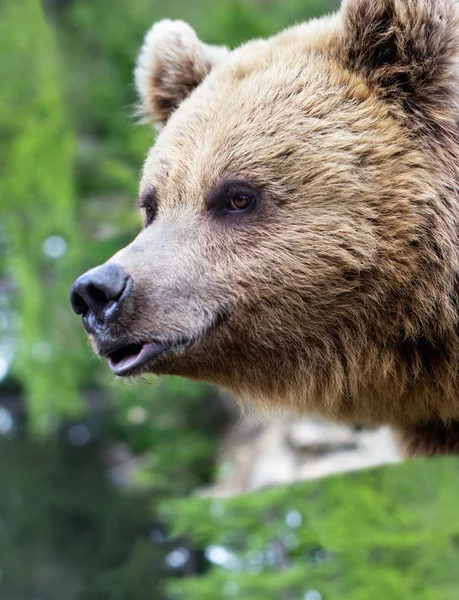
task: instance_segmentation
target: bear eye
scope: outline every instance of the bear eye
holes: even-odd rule
[[[233,212],[238,211],[244,211],[248,209],[254,201],[254,196],[246,193],[240,193],[233,196],[229,201],[227,205],[226,210]]]
[[[153,221],[156,215],[156,213],[155,209],[151,206],[146,206],[145,209],[145,223],[147,228]]]
[[[150,189],[145,193],[140,196],[139,201],[139,205],[141,209],[144,214],[144,222],[146,227],[150,226],[155,218],[157,213],[156,195],[154,190]]]
[[[256,207],[260,195],[259,191],[250,184],[243,180],[236,179],[224,180],[212,190],[207,200],[207,204],[208,210],[211,210],[220,215],[234,215],[251,212]]]

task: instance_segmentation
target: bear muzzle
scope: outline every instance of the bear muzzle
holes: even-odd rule
[[[83,325],[88,334],[93,335],[97,339],[98,353],[107,358],[112,372],[117,375],[124,375],[129,373],[155,358],[167,349],[161,342],[153,341],[144,343],[114,344],[109,333],[109,325],[115,325],[122,312],[122,308],[125,301],[131,294],[134,286],[132,278],[128,276],[121,266],[111,263],[95,267],[78,278],[72,286],[70,297],[71,304],[75,313],[82,316]]]
[[[141,328],[135,322],[135,294],[142,286],[135,285],[134,278],[126,273],[123,266],[110,262],[94,268],[85,273],[76,280],[71,289],[70,300],[75,313],[82,316],[83,325],[90,338],[94,350],[97,355],[107,359],[111,370],[116,376],[129,376],[149,372],[163,373],[180,364],[182,355],[199,345],[223,322],[227,320],[229,314],[223,309],[207,316],[202,323],[196,322],[191,327],[185,323],[182,332],[167,325],[167,316],[160,327],[153,327],[150,335],[146,334],[144,324]]]

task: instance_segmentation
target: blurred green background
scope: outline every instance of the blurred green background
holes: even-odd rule
[[[415,575],[403,585],[394,566],[401,557],[391,554],[385,578],[365,589],[362,575],[349,581],[349,566],[332,560],[335,552],[323,546],[307,519],[325,519],[315,488],[281,490],[244,499],[229,512],[224,502],[198,502],[187,495],[212,481],[215,455],[223,431],[232,422],[233,410],[214,390],[173,379],[128,385],[115,382],[106,365],[92,358],[80,320],[72,313],[68,299],[70,284],[83,271],[104,261],[136,235],[141,223],[135,208],[139,169],[154,138],[153,128],[136,126],[132,69],[144,35],[153,22],[166,17],[188,20],[205,42],[235,46],[250,38],[272,34],[287,26],[336,9],[338,2],[323,0],[170,0],[166,3],[155,0],[47,0],[2,0],[0,7],[0,363],[0,598],[7,600],[101,600],[181,598],[203,600],[235,596],[247,600],[320,600],[324,598],[413,598],[459,598],[452,564],[458,559],[459,523],[456,537],[432,537],[432,529],[409,531],[403,538],[413,562],[420,537],[445,544],[449,557],[431,595]],[[358,544],[353,550],[362,566],[376,550]],[[447,462],[442,476],[457,479],[457,465]],[[377,550],[384,558],[390,540],[383,535]],[[311,515],[302,515],[299,507],[308,495]],[[346,513],[332,526],[337,531],[350,521]],[[451,523],[455,518],[436,505],[435,519],[441,513]],[[336,546],[333,533],[324,533],[330,547]],[[377,500],[363,494],[363,503]],[[363,513],[357,504],[353,518]],[[421,572],[435,568],[426,562]]]

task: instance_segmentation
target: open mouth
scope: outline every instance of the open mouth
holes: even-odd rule
[[[199,340],[226,320],[228,316],[226,312],[221,311],[209,326],[205,328],[202,334],[191,338],[182,338],[173,342],[163,343],[156,341],[140,343],[132,343],[117,347],[117,349],[102,353],[108,360],[111,371],[118,376],[124,376],[132,374],[132,372],[163,355],[169,354],[171,350],[178,351],[183,350],[192,346]]]
[[[151,360],[157,357],[171,347],[157,342],[151,342],[149,343],[133,343],[119,348],[109,353],[107,356],[110,368],[115,375],[121,376],[126,375],[135,369],[142,366]]]

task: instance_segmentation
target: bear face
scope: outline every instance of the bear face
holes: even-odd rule
[[[215,383],[263,406],[289,406],[352,422],[409,426],[433,419],[459,419],[456,283],[457,261],[457,66],[459,36],[457,6],[453,0],[348,0],[338,15],[294,27],[269,40],[251,42],[232,52],[203,44],[186,23],[165,21],[154,26],[145,40],[135,73],[143,115],[163,127],[144,165],[138,197],[146,226],[134,242],[109,260],[110,269],[84,276],[74,287],[73,305],[83,316],[97,353],[108,357],[113,371],[120,376],[146,373],[175,374]]]

